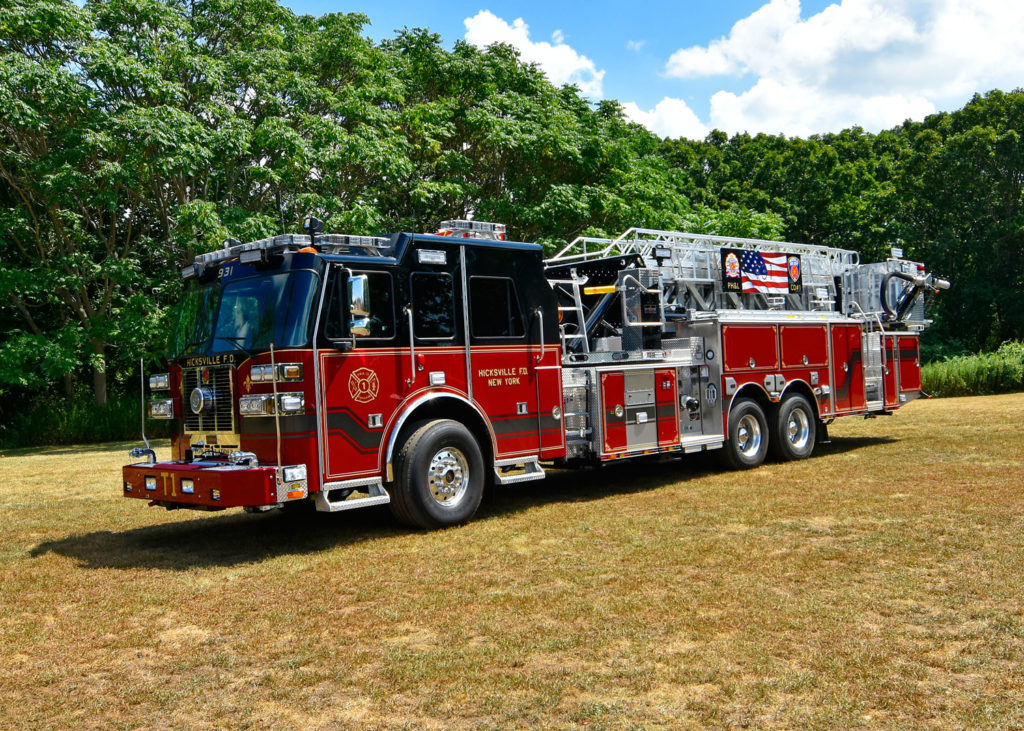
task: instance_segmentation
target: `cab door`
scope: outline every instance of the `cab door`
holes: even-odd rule
[[[546,402],[552,398],[550,372],[539,372],[537,359],[529,341],[529,316],[524,310],[516,282],[510,277],[487,273],[468,276],[469,329],[471,346],[469,355],[473,398],[491,422],[496,442],[498,459],[537,455],[540,450],[541,435],[547,425],[539,407],[542,399]]]
[[[354,271],[353,276],[365,277],[367,288],[364,306],[369,316],[354,318],[349,311],[348,276],[344,269],[337,267],[332,270],[333,281],[329,282],[321,328],[321,347],[318,353],[321,401],[319,411],[323,436],[323,472],[328,481],[378,474],[378,459],[385,426],[393,415],[397,402],[393,396],[408,374],[408,358],[403,359],[396,349],[395,281],[391,271]]]

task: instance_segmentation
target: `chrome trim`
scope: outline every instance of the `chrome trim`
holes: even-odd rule
[[[544,333],[543,316],[543,308],[539,306],[534,311],[534,313],[537,317],[539,324],[540,340],[541,352],[536,358],[536,363],[542,363],[546,353]]]
[[[473,401],[473,387],[471,357],[470,330],[469,298],[466,267],[465,246],[459,246],[459,258],[461,274],[463,322],[464,328],[464,342],[466,365],[466,390],[469,401]]]
[[[738,425],[737,436],[738,443],[737,447],[744,456],[750,457],[754,455],[759,451],[762,439],[762,436],[759,423],[753,415],[749,413],[742,417]]]
[[[323,414],[324,400],[322,394],[322,388],[318,347],[318,339],[323,307],[332,267],[328,266],[325,270],[322,279],[321,291],[312,338],[312,351],[314,386],[314,395],[316,411],[316,427],[318,451],[318,467],[316,471],[316,483],[318,490],[322,490],[323,482],[324,466],[326,462],[323,428],[321,418]],[[307,474],[307,486],[310,478]]]
[[[324,488],[312,498],[318,512],[335,512],[390,503],[390,496],[383,487],[380,477],[369,480],[365,479],[352,480],[341,482],[329,482],[324,484]],[[355,489],[366,487],[369,495],[356,497],[349,495],[343,500],[333,502],[329,500],[329,492],[339,489],[345,489],[350,488]]]
[[[414,326],[413,315],[411,303],[404,308],[404,311],[407,315],[409,330],[409,345],[411,369],[410,377],[406,379],[406,386],[409,387],[415,382],[416,378],[415,337],[413,330]]]
[[[467,495],[472,474],[466,457],[461,450],[450,446],[441,448],[431,459],[427,472],[428,491],[435,503],[445,509],[456,509]]]
[[[154,454],[153,461],[155,463],[155,453],[152,452],[152,448],[145,435],[146,404],[145,399],[145,388],[146,382],[144,368],[144,359],[140,356],[140,406],[141,435],[147,451]]]
[[[771,401],[770,395],[764,390],[762,385],[756,382],[749,382],[739,387],[730,401],[725,421],[725,437],[728,438],[728,424],[731,418],[731,412],[734,405],[740,396],[747,390],[751,389],[755,390],[759,389],[766,399]],[[765,414],[767,419],[768,414]]]
[[[274,399],[274,411],[276,442],[276,454],[278,467],[282,464],[281,454],[281,438],[280,421],[279,417],[280,413],[280,403],[278,399],[277,378],[277,368],[274,349],[274,345],[271,341],[270,346],[270,355],[273,378],[272,381],[272,391]]]
[[[492,454],[497,454],[497,447],[493,429],[488,419],[478,407],[464,397],[448,392],[426,394],[407,405],[393,426],[388,442],[385,458],[386,481],[390,482],[394,480],[393,467],[393,452],[398,435],[409,416],[425,403],[440,398],[450,398],[468,405],[473,411],[479,415],[486,426],[491,440]]]
[[[804,379],[794,379],[786,383],[780,394],[779,403],[784,399],[787,394],[791,391],[796,384],[804,384],[812,394],[816,394],[816,390],[812,387]],[[820,420],[820,408],[816,398],[811,398],[811,404],[815,412],[813,415]]]

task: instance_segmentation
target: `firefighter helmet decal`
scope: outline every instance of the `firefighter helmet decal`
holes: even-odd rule
[[[352,399],[358,403],[367,403],[373,400],[377,397],[379,390],[379,381],[375,372],[368,368],[359,368],[351,373],[348,382],[349,393]]]

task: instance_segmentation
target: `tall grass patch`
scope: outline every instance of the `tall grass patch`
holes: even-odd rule
[[[43,399],[25,411],[16,413],[9,423],[0,427],[0,447],[7,448],[30,446],[79,444],[136,439],[140,437],[140,397],[114,393],[110,395],[105,405],[97,405],[88,394],[81,394],[68,400],[57,397]],[[170,437],[170,422],[160,422],[146,419],[147,436]]]
[[[1010,341],[1005,343],[995,352],[953,357],[943,361],[925,364],[922,370],[923,389],[933,396],[961,396],[994,394],[1024,390],[1024,342]]]

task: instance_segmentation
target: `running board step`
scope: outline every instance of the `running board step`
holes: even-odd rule
[[[315,495],[315,502],[316,510],[322,512],[336,512],[390,503],[390,497],[379,479],[370,483],[360,480],[325,484],[324,489]],[[356,492],[357,488],[368,488],[368,495]]]
[[[530,461],[525,463],[512,461],[508,463],[498,462],[494,468],[496,483],[502,485],[512,484],[543,479],[547,476],[538,461]]]

